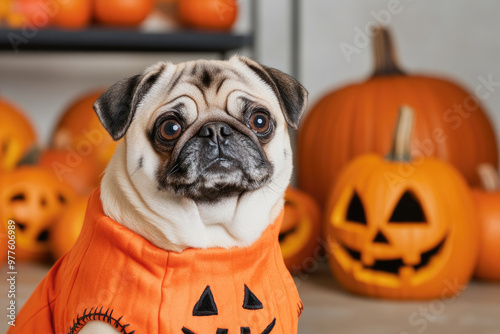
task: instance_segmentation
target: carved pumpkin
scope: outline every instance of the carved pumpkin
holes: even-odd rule
[[[87,197],[79,197],[64,209],[59,216],[52,227],[51,232],[52,236],[50,246],[52,255],[56,259],[58,259],[68,252],[72,248],[79,236],[83,225],[88,199]]]
[[[35,146],[36,140],[35,131],[28,120],[18,108],[9,103],[4,100],[0,99],[0,112],[1,116],[0,127],[0,170],[9,170],[15,167],[16,165],[29,150]]]
[[[75,196],[74,192],[66,185],[58,181],[55,176],[44,168],[24,166],[0,176],[0,232],[5,235],[7,228],[8,220],[14,220],[16,228],[16,243],[15,255],[16,261],[44,260],[49,256],[49,246],[50,230],[53,224],[67,204],[71,202]],[[1,249],[6,249],[6,245],[1,244]]]
[[[478,170],[482,180],[484,190],[476,189],[472,193],[475,201],[480,231],[479,255],[475,271],[475,276],[485,280],[500,281],[500,187],[500,181],[497,172],[492,165],[481,165]]]
[[[313,198],[305,193],[292,188],[288,188],[285,193],[284,217],[279,236],[281,250],[285,264],[291,272],[296,272],[304,268],[308,263],[309,259],[314,259],[315,254],[320,248],[319,240],[321,232],[321,215],[319,207]]]
[[[376,297],[405,299],[442,298],[458,293],[468,282],[473,271],[478,249],[478,228],[472,223],[475,215],[471,195],[465,180],[451,165],[433,158],[411,160],[409,151],[411,127],[413,113],[409,108],[403,108],[399,118],[392,152],[386,158],[373,154],[360,156],[345,168],[331,194],[326,213],[326,235],[331,268],[342,285],[351,292]]]
[[[103,171],[107,165],[113,154],[116,144],[108,133],[101,124],[97,116],[92,107],[94,102],[104,91],[99,91],[84,96],[69,107],[62,117],[52,135],[51,144],[52,148],[65,151],[75,159],[88,159],[93,162],[99,172]]]
[[[476,166],[481,163],[489,163],[497,167],[498,159],[497,146],[493,130],[484,111],[473,96],[455,83],[446,80],[428,76],[405,74],[397,65],[394,58],[390,39],[387,31],[383,30],[375,36],[375,72],[367,81],[346,86],[327,95],[310,110],[300,128],[298,139],[298,175],[299,187],[314,196],[322,207],[325,202],[327,193],[338,177],[341,170],[350,160],[364,153],[377,153],[383,155],[389,151],[392,127],[396,119],[399,105],[409,105],[417,115],[411,149],[413,156],[430,156],[442,159],[454,165],[465,177],[470,185],[480,185],[476,172]]]

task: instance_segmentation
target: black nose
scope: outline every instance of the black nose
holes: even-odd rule
[[[203,137],[208,138],[215,144],[226,144],[228,139],[233,133],[233,131],[229,125],[225,123],[221,122],[209,122],[204,125],[200,130],[198,134],[199,137]]]

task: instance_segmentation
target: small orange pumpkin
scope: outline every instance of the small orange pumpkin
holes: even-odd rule
[[[0,240],[3,244],[6,240],[5,235],[8,230],[8,222],[12,219],[15,223],[15,255],[16,261],[30,261],[47,259],[49,254],[49,247],[50,229],[63,210],[75,197],[73,190],[61,182],[49,171],[44,168],[32,166],[24,166],[14,170],[0,175],[0,233],[5,237]],[[7,249],[6,245],[2,244],[0,249]]]
[[[69,152],[64,150],[52,150],[50,149],[42,152],[39,162],[39,165],[47,168],[55,174],[59,181],[64,182],[76,191],[79,195],[89,195],[99,184],[101,171],[97,169],[90,159],[83,158],[73,155]]]
[[[88,199],[88,197],[79,197],[74,202],[67,206],[58,218],[52,228],[51,233],[52,234],[51,241],[51,251],[54,258],[58,259],[68,252],[72,248],[79,236],[83,225]]]
[[[483,183],[484,190],[474,189],[472,194],[476,205],[480,229],[480,243],[478,260],[475,271],[475,276],[481,279],[493,281],[500,281],[500,192],[500,182],[497,171],[492,165],[482,165],[477,169]]]
[[[108,133],[101,124],[97,116],[92,107],[94,103],[104,91],[98,91],[86,95],[76,100],[67,110],[63,115],[52,135],[51,142],[51,148],[66,151],[68,155],[81,159],[89,159],[96,167],[99,172],[102,172],[113,155],[116,144]]]
[[[314,196],[323,208],[330,187],[335,183],[343,167],[352,159],[362,154],[369,153],[386,154],[390,148],[392,127],[397,117],[397,110],[403,104],[411,107],[417,116],[410,150],[414,156],[430,156],[442,159],[454,165],[465,177],[471,185],[479,185],[476,169],[477,164],[488,163],[498,167],[498,149],[493,129],[486,114],[473,95],[453,82],[429,76],[415,75],[407,75],[397,66],[388,32],[382,29],[375,37],[375,71],[369,79],[363,82],[348,85],[325,96],[307,113],[298,135],[298,175],[299,187]]]
[[[179,18],[187,26],[199,29],[228,31],[233,25],[238,15],[238,6],[237,1],[233,0],[179,0],[178,4]]]
[[[329,198],[325,225],[330,265],[340,284],[351,292],[376,297],[403,299],[444,298],[459,293],[469,281],[475,265],[478,251],[478,227],[473,223],[475,215],[471,194],[463,177],[451,165],[433,158],[411,159],[409,150],[413,113],[409,108],[403,108],[400,114],[392,151],[386,159],[374,154],[361,155],[346,166]]]
[[[112,26],[133,27],[138,25],[146,19],[154,7],[154,0],[93,0],[94,12],[95,17],[98,22],[107,25]]]
[[[298,272],[306,266],[309,259],[314,260],[315,253],[320,250],[319,240],[321,231],[321,216],[319,207],[313,198],[305,193],[293,188],[289,187],[285,193],[284,217],[279,236],[281,250],[285,264],[290,272]]]
[[[0,99],[0,112],[1,116],[0,127],[0,171],[13,169],[29,150],[35,146],[36,142],[36,135],[34,130],[28,119],[25,116],[18,108],[4,100]]]

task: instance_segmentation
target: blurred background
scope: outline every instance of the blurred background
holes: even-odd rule
[[[374,69],[373,32],[378,24],[389,27],[400,68],[407,72],[448,79],[462,87],[481,104],[490,122],[487,131],[500,132],[500,2],[493,0],[383,0],[361,1],[323,0],[238,0],[177,0],[137,1],[138,6],[122,15],[112,5],[121,1],[92,0],[93,10],[81,0],[62,17],[59,12],[53,21],[30,30],[25,27],[27,20],[36,20],[40,9],[35,0],[0,0],[0,98],[21,110],[35,129],[37,152],[27,151],[28,161],[48,149],[57,150],[71,142],[66,136],[65,127],[74,129],[79,117],[65,125],[60,121],[65,112],[79,108],[75,103],[86,97],[85,113],[98,92],[125,77],[137,74],[156,61],[168,60],[175,63],[195,59],[225,59],[236,53],[249,56],[266,65],[277,68],[296,77],[309,91],[309,111],[326,95],[350,84],[363,82],[369,78]],[[483,333],[487,334],[500,333],[500,267],[487,279],[473,281],[467,290],[455,288],[453,297],[414,295],[408,292],[390,296],[374,288],[352,295],[354,289],[338,283],[327,264],[331,256],[330,244],[321,241],[322,221],[331,213],[314,192],[302,186],[302,193],[291,188],[286,194],[289,214],[282,240],[295,231],[291,226],[305,220],[312,222],[310,241],[297,259],[295,254],[285,261],[293,274],[305,306],[298,333]],[[74,222],[75,228],[55,227],[47,223],[61,218],[62,210],[55,208],[43,222],[37,222],[37,233],[29,239],[25,259],[18,266],[18,301],[22,304],[45,274],[52,263],[69,249],[78,234],[88,194],[88,184],[76,184],[76,189],[58,189],[73,203],[71,212],[65,212],[64,221]],[[500,195],[498,179],[492,190],[495,197],[488,205],[496,227],[489,230],[494,236],[490,244],[500,241]],[[492,246],[488,249],[487,269],[500,259],[500,248]],[[67,152],[59,156],[46,154],[44,165],[51,166],[54,161],[65,162]],[[21,208],[9,208],[4,204],[0,211],[3,221],[10,216],[5,212],[26,212]],[[490,153],[489,160],[497,179],[498,155]],[[85,174],[85,180],[97,181],[100,170]],[[112,149],[110,145],[97,161],[104,164]],[[479,151],[484,145],[472,142],[460,144]],[[4,197],[10,186],[4,178],[0,191]],[[486,143],[495,151],[500,135]],[[7,114],[0,107],[0,133]],[[22,181],[38,177],[33,174],[15,176]],[[488,200],[477,200],[481,195],[473,195],[477,208]],[[471,278],[474,262],[465,274],[467,282]],[[49,240],[57,246],[33,245]],[[469,206],[472,200],[468,198],[456,207]],[[0,322],[0,331],[8,328],[5,319]],[[382,145],[385,153],[391,144],[389,140]],[[333,150],[322,154],[333,156],[340,150]],[[0,291],[7,291],[7,284],[1,283]],[[2,296],[2,308],[9,301]],[[395,122],[395,113],[386,122]],[[334,130],[317,128],[326,133]],[[40,189],[50,187],[41,183]],[[72,187],[76,180],[68,180]],[[443,92],[437,89],[435,97]]]
[[[294,16],[292,2],[286,0],[258,1],[255,22],[251,19],[251,0],[239,0],[240,13],[232,31],[243,34],[255,32],[255,44],[253,48],[247,47],[233,51],[253,56],[260,62],[289,73],[293,72],[293,57],[298,56],[299,73],[295,73],[309,91],[312,104],[329,89],[366,77],[372,71],[373,59],[369,39],[358,48],[355,40],[359,30],[365,32],[367,26],[379,20],[390,24],[403,66],[410,71],[437,74],[456,79],[471,90],[480,84],[478,77],[492,75],[495,81],[500,81],[500,69],[496,63],[500,50],[500,43],[498,39],[500,6],[493,0],[485,0],[474,2],[464,0],[420,1],[400,0],[395,14],[385,15],[391,0],[374,0],[369,2],[328,0],[298,1],[299,22]],[[21,44],[18,54],[7,49],[2,54],[0,92],[25,110],[36,123],[41,139],[47,140],[54,121],[68,104],[84,92],[99,87],[105,87],[124,77],[139,73],[149,65],[160,60],[168,60],[175,62],[201,58],[218,58],[219,54],[201,52],[185,54],[176,53],[36,53],[24,52]],[[500,94],[496,93],[483,102],[496,128],[500,128],[500,113],[494,112],[500,108]],[[343,42],[359,49],[347,59],[340,48]],[[141,29],[161,29],[165,23],[141,23]],[[169,20],[166,25],[179,27],[176,23]],[[298,48],[293,48],[296,41],[300,42]]]

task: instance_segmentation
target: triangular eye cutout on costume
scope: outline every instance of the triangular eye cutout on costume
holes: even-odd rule
[[[218,313],[217,307],[215,303],[213,295],[211,291],[210,286],[207,286],[203,292],[200,298],[196,304],[193,309],[193,316],[206,316],[217,315]]]
[[[359,196],[355,190],[352,197],[349,205],[347,210],[346,219],[347,221],[361,224],[365,225],[367,224],[366,220],[365,211],[363,205]]]
[[[246,284],[244,285],[245,291],[244,301],[243,308],[245,309],[254,310],[263,308],[263,304],[260,301],[255,295],[247,286]]]
[[[422,208],[419,202],[411,192],[406,191],[402,196],[395,208],[389,221],[393,223],[403,223],[407,222],[416,223],[426,223],[426,218]]]

